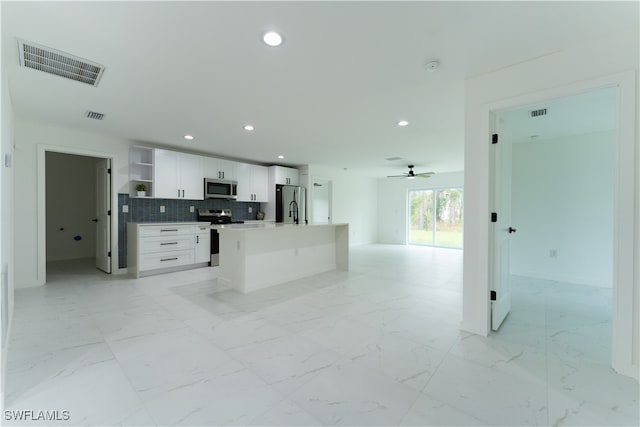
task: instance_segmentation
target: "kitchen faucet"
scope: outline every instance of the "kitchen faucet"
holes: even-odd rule
[[[299,209],[297,201],[293,200],[292,200],[289,205],[289,217],[292,217],[292,211],[293,213],[293,220],[295,224],[299,224]],[[295,210],[292,209],[292,205],[294,205],[295,203]]]

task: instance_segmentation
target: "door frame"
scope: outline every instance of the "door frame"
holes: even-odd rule
[[[46,281],[46,152],[53,152],[67,154],[78,155],[96,158],[110,159],[111,165],[111,204],[112,208],[111,223],[111,272],[113,274],[119,271],[118,234],[118,217],[117,213],[118,199],[117,191],[114,191],[114,175],[113,171],[117,171],[117,157],[114,153],[103,152],[72,147],[44,144],[38,144],[37,149],[37,167],[36,171],[37,177],[37,269],[37,281],[38,285],[45,285]]]
[[[490,144],[491,126],[491,117],[502,110],[521,108],[553,99],[565,97],[600,89],[611,88],[616,91],[616,118],[614,200],[613,252],[612,347],[612,367],[616,372],[638,379],[638,371],[633,362],[634,352],[633,346],[639,344],[633,336],[634,328],[634,297],[634,286],[635,272],[634,261],[636,257],[634,243],[637,233],[635,221],[635,203],[637,196],[634,191],[638,178],[636,174],[636,125],[635,121],[636,103],[636,78],[634,72],[625,72],[524,95],[483,105],[482,114],[486,119],[483,123],[487,144]],[[490,274],[484,283],[485,295],[489,296],[491,271],[493,263],[493,255],[487,251],[489,259],[488,266]],[[490,302],[488,298],[480,303],[487,306],[486,315],[487,326],[490,331]]]

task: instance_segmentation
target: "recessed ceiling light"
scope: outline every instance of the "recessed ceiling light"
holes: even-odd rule
[[[263,35],[263,42],[269,46],[276,47],[281,45],[283,41],[283,40],[282,36],[278,33],[273,31],[269,31]]]
[[[284,156],[282,155],[278,155],[277,158],[280,159],[284,159]]]
[[[193,140],[194,138],[194,136],[188,134],[184,136],[184,139],[189,140]]]
[[[254,126],[249,124],[248,124],[244,126],[244,129],[247,131],[252,131],[254,130]]]
[[[403,127],[408,125],[409,123],[409,122],[405,120],[401,120],[397,122],[397,125]]]

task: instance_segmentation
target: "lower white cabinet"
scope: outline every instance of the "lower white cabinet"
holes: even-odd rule
[[[128,271],[137,277],[203,265],[209,262],[210,240],[209,223],[166,223],[158,224],[128,223],[127,248]]]
[[[196,238],[195,259],[195,263],[210,262],[210,257],[211,253],[210,249],[211,237],[211,230],[208,224],[205,226],[196,226]]]

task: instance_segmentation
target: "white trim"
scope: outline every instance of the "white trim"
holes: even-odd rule
[[[634,263],[635,255],[634,240],[636,235],[635,212],[635,187],[637,179],[636,170],[636,74],[634,70],[624,72],[541,91],[482,105],[479,112],[483,118],[481,136],[485,134],[488,148],[490,135],[489,126],[492,113],[501,110],[507,110],[558,98],[570,96],[589,91],[606,88],[615,88],[617,95],[617,113],[616,156],[614,202],[614,251],[612,335],[612,366],[617,372],[638,379],[638,367],[633,364],[633,342],[639,339],[633,336],[634,320],[633,316],[635,267]],[[490,318],[489,302],[487,297],[485,313],[488,333]],[[488,273],[483,283],[483,289],[488,296],[490,286]],[[492,258],[488,257],[487,267],[488,269]]]
[[[123,272],[119,269],[118,232],[118,192],[114,190],[116,187],[114,171],[118,171],[117,155],[114,153],[89,150],[72,147],[43,144],[37,144],[37,151],[37,228],[36,232],[37,240],[37,267],[36,286],[44,285],[46,281],[46,152],[53,152],[108,159],[111,161],[111,208],[112,212],[111,219],[111,268],[112,274],[120,274]]]

